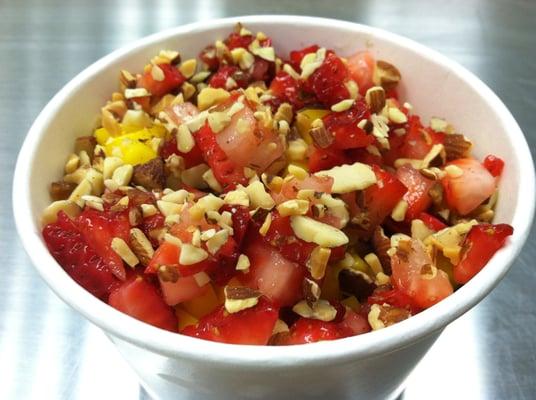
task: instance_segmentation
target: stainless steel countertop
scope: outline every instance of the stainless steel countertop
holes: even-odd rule
[[[407,1],[275,1],[218,1],[212,0],[182,1],[94,1],[0,0],[0,188],[0,319],[0,399],[125,399],[148,398],[138,385],[135,376],[100,330],[91,325],[52,294],[34,270],[15,233],[11,202],[12,176],[17,153],[32,121],[57,90],[86,66],[116,48],[153,32],[193,21],[226,16],[269,13],[314,15],[348,20],[380,27],[412,38],[445,54],[474,72],[502,98],[524,130],[532,149],[536,147],[536,83],[536,1],[471,0],[441,2]],[[485,301],[450,326],[410,377],[403,399],[501,398],[532,399],[536,392],[534,373],[536,369],[536,309],[533,295],[536,282],[534,267],[536,237],[534,228],[529,242],[506,278]]]

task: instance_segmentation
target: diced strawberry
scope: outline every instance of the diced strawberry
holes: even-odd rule
[[[290,328],[288,335],[285,335],[283,343],[282,341],[277,344],[290,345],[294,345],[318,342],[320,341],[333,340],[343,337],[336,324],[332,322],[326,322],[314,319],[303,318],[299,318]]]
[[[282,103],[287,102],[291,104],[296,109],[302,108],[304,104],[300,95],[301,90],[299,82],[284,71],[279,71],[270,84],[270,90],[273,96],[278,99],[277,106]]]
[[[180,254],[180,250],[178,246],[169,242],[165,241],[158,247],[154,254],[145,271],[146,274],[152,273],[156,273],[161,265],[174,265],[178,263],[179,258]]]
[[[362,101],[356,101],[354,105],[349,109],[343,112],[332,112],[323,117],[323,121],[326,128],[334,137],[334,142],[331,146],[334,148],[343,150],[356,148],[365,147],[374,143],[376,138],[372,135],[367,133],[356,125],[364,118],[368,118],[370,114],[366,103]]]
[[[192,325],[185,328],[181,333],[185,335],[218,342],[233,344],[258,345],[266,345],[271,337],[276,322],[278,318],[278,308],[263,298],[261,298],[256,306],[231,314],[227,313],[223,307],[202,318],[197,325]]]
[[[513,227],[506,224],[499,224],[495,225],[489,224],[481,224],[472,227],[465,239],[462,249],[461,261],[454,267],[454,277],[455,281],[461,284],[465,284],[482,269],[499,249],[503,247],[508,236],[513,235]]]
[[[233,186],[240,183],[245,185],[246,179],[242,170],[238,168],[233,161],[229,158],[217,143],[216,137],[208,123],[207,123],[194,135],[197,146],[202,150],[205,160],[211,168],[215,177],[221,185],[225,187],[229,186]]]
[[[250,44],[252,43],[255,38],[251,35],[240,35],[239,33],[233,32],[227,38],[224,42],[229,50],[232,50],[236,48],[243,48],[247,49]]]
[[[159,275],[159,281],[165,303],[171,306],[202,296],[208,289],[211,286],[207,284],[200,286],[197,281],[194,275],[180,277],[175,281],[170,280],[166,281]],[[173,265],[168,267],[173,268]]]
[[[350,97],[348,90],[344,84],[348,78],[348,69],[339,57],[332,52],[328,51],[325,59],[321,66],[315,70],[313,74],[307,79],[310,85],[319,101],[328,108],[335,104]]]
[[[249,75],[239,69],[238,67],[229,65],[221,65],[214,75],[210,78],[209,83],[211,87],[227,89],[227,85],[229,78],[230,78],[236,82],[238,88],[243,88],[247,87],[250,79]]]
[[[407,309],[413,314],[418,313],[422,308],[417,306],[411,297],[404,292],[397,288],[381,286],[375,289],[372,295],[366,300],[369,305],[376,304],[381,305],[385,303],[390,305],[394,307]]]
[[[442,180],[444,190],[447,203],[451,209],[455,210],[461,215],[467,215],[493,194],[496,188],[496,181],[494,177],[484,166],[474,159],[465,158],[452,161],[448,164],[456,167],[463,172],[459,175],[447,174]]]
[[[504,161],[500,158],[493,155],[487,155],[483,162],[483,166],[490,172],[492,176],[497,177],[499,177],[502,173],[504,166]]]
[[[239,278],[246,285],[259,290],[272,301],[277,304],[283,306],[289,306],[294,304],[302,295],[302,284],[306,271],[305,267],[301,265],[288,260],[275,248],[260,241],[255,241],[244,248],[244,253],[249,257],[250,263],[249,273]]]
[[[86,241],[102,259],[112,273],[123,281],[126,277],[124,265],[120,256],[112,249],[111,244],[114,237],[120,238],[128,243],[130,227],[127,213],[101,212],[88,208],[77,218],[77,223],[81,233]]]
[[[152,71],[145,72],[138,83],[154,96],[162,96],[176,89],[184,83],[186,79],[176,67],[169,64],[159,64],[158,67],[163,71],[164,79],[160,81],[153,78]]]
[[[312,45],[307,47],[300,50],[295,50],[290,52],[290,58],[289,62],[290,64],[296,71],[301,72],[300,64],[304,56],[311,53],[315,53],[319,49],[319,45]]]
[[[215,71],[218,69],[219,63],[219,59],[217,58],[216,49],[214,45],[211,45],[207,46],[200,52],[199,57],[202,61],[208,68],[211,71]]]
[[[374,71],[376,63],[374,57],[370,51],[362,51],[348,57],[348,69],[351,77],[357,84],[361,95],[365,95],[367,90],[374,85],[373,80]]]
[[[203,154],[202,153],[198,146],[194,146],[191,151],[187,153],[183,153],[178,150],[176,138],[173,134],[169,139],[165,140],[163,144],[160,149],[160,156],[165,160],[170,156],[174,154],[183,157],[185,164],[185,168],[190,168],[200,164],[204,162]]]
[[[424,224],[430,229],[437,232],[447,227],[447,225],[437,218],[425,212],[423,212],[419,214],[417,218],[423,221]]]
[[[251,217],[249,212],[249,208],[245,206],[235,205],[223,205],[219,212],[229,211],[232,215],[233,229],[233,237],[237,245],[241,246],[243,240],[248,228]]]
[[[346,156],[342,150],[334,149],[323,149],[312,145],[312,151],[309,157],[308,164],[308,168],[311,173],[329,169],[335,166],[337,166],[350,163],[350,159]]]
[[[110,294],[109,303],[112,307],[137,319],[162,329],[177,332],[178,324],[175,314],[172,308],[165,304],[162,298],[155,287],[138,275],[124,282],[120,287]]]
[[[344,316],[341,322],[338,323],[338,327],[340,334],[344,337],[353,336],[369,332],[371,328],[368,322],[367,318],[349,309],[346,309]]]
[[[393,286],[400,290],[410,297],[417,306],[424,309],[430,307],[453,293],[453,288],[448,276],[443,270],[437,269],[433,275],[430,269],[433,264],[431,258],[425,250],[421,242],[417,240],[411,240],[411,250],[403,253],[397,252],[391,259],[392,274],[391,279]]]
[[[268,83],[272,80],[275,72],[275,64],[256,56],[251,73],[251,80],[254,82],[258,81],[262,81]]]
[[[418,217],[419,214],[428,209],[432,202],[429,192],[435,182],[432,180],[425,177],[417,170],[410,165],[406,164],[397,169],[397,178],[406,186],[407,191],[404,195],[403,199],[408,203],[408,207],[405,216],[406,221],[410,221]]]
[[[43,229],[43,237],[48,248],[52,255],[62,267],[78,284],[101,300],[106,301],[111,291],[120,286],[121,282],[113,275],[104,261],[87,243],[82,235],[76,226],[63,211],[59,212],[57,222],[46,225]]]

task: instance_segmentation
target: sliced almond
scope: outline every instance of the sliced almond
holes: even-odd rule
[[[209,108],[214,105],[220,103],[230,97],[230,93],[223,89],[219,88],[215,88],[207,87],[200,91],[197,97],[197,102],[199,110],[203,111]]]
[[[351,99],[345,99],[331,106],[331,111],[336,112],[343,112],[349,109],[353,106],[355,100]]]
[[[127,263],[130,267],[134,267],[139,264],[139,260],[124,240],[115,236],[112,240],[111,245],[112,250],[121,257],[121,259]]]
[[[151,76],[155,81],[160,82],[164,81],[165,77],[163,70],[157,65],[153,65],[151,69]]]
[[[257,181],[248,185],[245,189],[249,197],[251,205],[254,208],[272,209],[275,205],[275,201],[273,199],[266,191],[264,186],[262,182]]]
[[[385,91],[382,86],[375,86],[368,89],[365,96],[366,101],[372,113],[378,113],[382,111],[386,104]]]
[[[402,199],[396,204],[391,213],[391,216],[394,221],[400,222],[404,220],[409,205],[408,202]]]
[[[284,217],[292,215],[304,215],[308,212],[309,208],[309,201],[305,200],[296,199],[292,199],[284,202],[278,205],[277,208],[278,211],[281,216]]]
[[[303,216],[291,216],[291,226],[297,237],[308,242],[317,243],[319,246],[331,248],[346,244],[349,240],[347,236],[340,230],[332,226],[315,220],[309,217]]]
[[[92,187],[90,182],[86,179],[83,179],[73,191],[67,200],[75,203],[80,207],[84,207],[85,202],[82,198],[82,196],[91,194]]]
[[[189,79],[194,75],[197,68],[197,60],[193,58],[191,59],[186,60],[180,65],[179,70],[183,76],[187,79]]]
[[[55,201],[48,206],[44,210],[41,218],[41,222],[43,226],[57,221],[57,214],[61,211],[65,212],[71,219],[75,218],[81,213],[82,209],[78,204],[73,201],[69,200],[59,200]]]
[[[243,254],[240,254],[239,258],[238,258],[236,266],[236,270],[246,272],[248,271],[251,264],[250,265],[250,261],[247,255]]]
[[[185,124],[180,124],[176,136],[177,142],[177,146],[178,150],[182,153],[188,153],[192,150],[195,145],[194,139],[189,129]]]
[[[225,302],[224,307],[228,313],[236,313],[249,308],[253,307],[258,304],[258,300],[262,294],[258,291],[255,290],[248,287],[234,286],[226,286],[224,290],[225,298]]]
[[[144,218],[147,218],[154,215],[158,213],[158,211],[156,207],[154,205],[150,204],[142,204],[141,206],[142,214]]]
[[[132,228],[130,231],[130,242],[132,250],[137,257],[140,261],[142,265],[147,266],[154,254],[154,250],[149,240],[141,230],[137,228]]]
[[[182,181],[188,185],[198,189],[202,189],[207,188],[207,184],[203,178],[203,174],[210,168],[207,164],[201,164],[182,171],[181,176]]]
[[[329,170],[321,171],[314,174],[317,176],[329,176],[333,179],[332,193],[346,193],[358,190],[363,190],[377,182],[376,176],[369,165],[357,162],[351,165],[344,165],[335,167]]]
[[[324,277],[331,253],[331,249],[318,246],[312,251],[307,263],[307,266],[309,269],[314,280],[315,279],[321,279]]]
[[[326,148],[330,146],[334,141],[334,137],[332,133],[327,130],[320,119],[315,121],[311,124],[311,128],[309,133],[313,140],[316,145],[321,148]],[[315,124],[316,121],[320,121],[320,123]]]
[[[379,59],[376,63],[376,67],[374,73],[374,82],[382,87],[387,90],[394,88],[398,83],[401,79],[401,75],[398,69],[393,65],[387,62]]]
[[[184,100],[189,100],[195,94],[196,90],[195,86],[188,82],[184,82],[181,87],[181,90]]]
[[[297,314],[305,318],[315,319],[327,322],[334,320],[337,314],[337,310],[326,300],[320,299],[311,307],[308,305],[306,300],[301,301],[295,305],[292,310]]]
[[[182,265],[192,265],[200,262],[208,258],[208,253],[204,250],[200,248],[187,243],[182,243],[181,250],[179,258],[179,263]]]
[[[206,241],[206,245],[209,252],[209,253],[213,255],[217,253],[223,245],[227,242],[229,235],[228,231],[224,229],[221,230],[216,232],[211,238]]]
[[[133,166],[129,164],[125,164],[116,168],[113,173],[111,179],[119,186],[125,186],[129,184],[132,178],[133,174]]]

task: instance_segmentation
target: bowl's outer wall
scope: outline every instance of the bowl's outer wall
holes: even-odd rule
[[[367,46],[377,57],[390,61],[401,70],[403,77],[402,96],[410,100],[418,114],[426,121],[433,115],[443,116],[476,142],[475,154],[480,157],[491,152],[507,161],[501,185],[502,194],[497,209],[497,221],[513,223],[516,231],[508,248],[499,252],[477,278],[431,309],[388,329],[334,343],[325,343],[292,349],[224,346],[167,334],[111,310],[74,284],[51,258],[42,244],[38,222],[40,213],[49,201],[47,187],[49,182],[61,176],[66,155],[71,151],[74,137],[91,133],[102,105],[117,86],[118,70],[137,71],[162,48],[180,49],[184,58],[195,56],[202,47],[216,38],[223,38],[235,21],[216,21],[209,27],[198,24],[180,30],[180,38],[165,32],[142,41],[140,46],[128,52],[122,50],[92,66],[55,98],[35,123],[18,161],[14,189],[15,218],[25,246],[40,273],[59,296],[111,335],[151,393],[165,398],[175,386],[158,378],[159,374],[173,375],[177,384],[187,389],[230,392],[231,382],[240,382],[241,390],[234,394],[260,395],[263,390],[269,390],[272,397],[292,393],[294,397],[310,393],[311,387],[322,394],[340,387],[341,393],[359,388],[363,398],[380,398],[396,389],[433,342],[430,336],[476,303],[495,286],[507,270],[526,237],[534,206],[534,175],[530,154],[518,126],[500,102],[487,88],[461,69],[422,47],[414,51],[412,42],[366,27],[336,21],[288,17],[242,18],[252,30],[262,30],[273,38],[275,46],[282,54],[310,43],[319,43],[346,56]],[[331,373],[321,369],[328,366],[338,372]],[[519,184],[523,172],[524,182]]]
[[[122,355],[129,363],[140,378],[144,387],[152,397],[160,399],[185,398],[202,398],[206,400],[267,399],[342,399],[367,400],[396,398],[402,388],[401,385],[439,336],[441,332],[434,332],[416,343],[404,348],[380,356],[343,363],[333,366],[325,366],[320,362],[305,368],[278,370],[260,370],[244,372],[240,366],[215,367],[207,363],[186,362],[152,353],[115,337],[110,337]]]

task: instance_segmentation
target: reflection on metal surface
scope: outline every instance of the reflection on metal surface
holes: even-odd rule
[[[75,1],[3,0],[0,5],[0,95],[0,269],[0,399],[145,399],[134,374],[102,332],[85,321],[53,295],[35,273],[15,236],[11,210],[11,181],[15,158],[26,131],[42,107],[61,86],[87,65],[116,48],[145,35],[185,23],[216,17],[264,13],[304,14],[338,18],[374,25],[410,37],[436,49],[466,66],[492,87],[510,108],[527,135],[532,149],[536,149],[535,76],[534,38],[536,34],[536,1],[456,0],[448,2],[348,0],[341,1],[251,0],[202,0],[186,2],[163,0],[158,2],[109,0]],[[533,378],[536,365],[536,315],[533,296],[536,279],[534,268],[535,248],[529,244],[501,285],[481,304],[448,328],[410,377],[403,399],[500,398],[531,399],[536,391],[536,382]],[[529,242],[534,244],[535,227]]]

